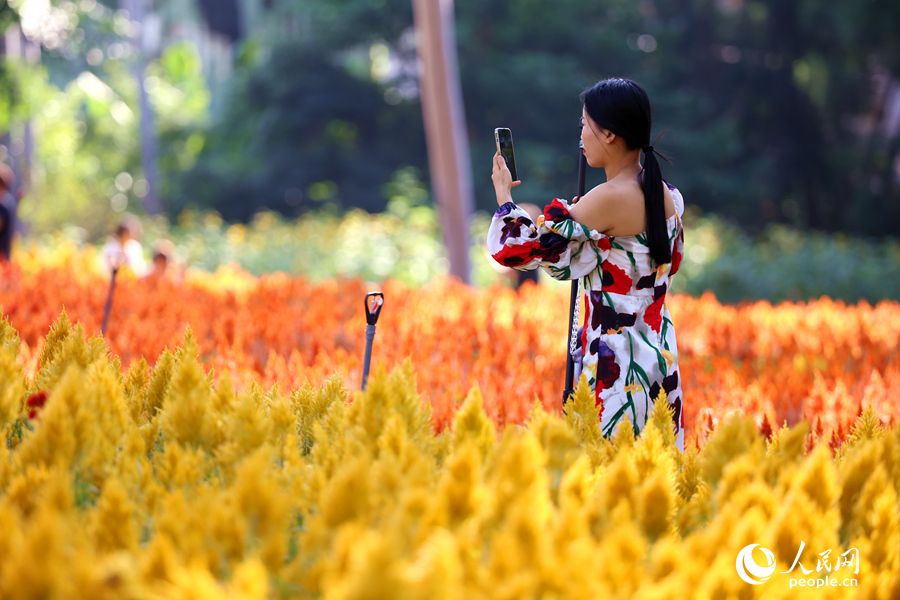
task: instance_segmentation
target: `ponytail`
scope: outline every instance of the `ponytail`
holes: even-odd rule
[[[655,263],[660,265],[671,262],[671,251],[669,243],[669,235],[667,231],[665,201],[662,176],[658,159],[652,145],[645,145],[643,149],[644,157],[643,170],[641,174],[641,185],[644,193],[645,209],[647,224],[647,237],[651,256]]]
[[[629,149],[642,148],[644,155],[643,169],[638,178],[644,193],[648,243],[652,260],[658,265],[670,263],[671,257],[665,212],[665,197],[659,157],[669,162],[668,157],[655,151],[650,143],[650,136],[652,123],[650,102],[645,90],[632,79],[611,78],[600,81],[583,92],[580,97],[585,110],[592,120],[602,127],[623,138]]]

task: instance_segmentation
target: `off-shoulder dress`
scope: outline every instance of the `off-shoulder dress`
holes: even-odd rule
[[[675,329],[665,304],[672,277],[678,270],[684,253],[683,218],[684,198],[674,186],[666,183],[672,194],[676,211],[666,222],[672,258],[670,263],[658,265],[652,260],[646,234],[614,237],[600,233],[576,222],[569,213],[570,204],[564,200],[554,199],[535,223],[523,208],[511,202],[501,205],[494,215],[487,237],[488,251],[499,264],[519,270],[533,270],[543,266],[557,280],[580,279],[585,310],[575,355],[576,381],[583,372],[594,393],[604,436],[610,436],[626,414],[638,435],[645,427],[654,401],[663,389],[673,412],[677,447],[684,452],[683,396],[679,374]]]

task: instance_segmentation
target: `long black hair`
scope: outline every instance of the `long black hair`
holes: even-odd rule
[[[639,181],[644,193],[647,225],[647,236],[652,259],[658,264],[670,263],[671,253],[665,215],[665,199],[661,171],[657,154],[650,143],[651,123],[651,109],[648,95],[640,85],[629,79],[611,78],[600,81],[582,93],[580,97],[588,116],[600,126],[623,138],[630,149],[642,148],[644,156],[643,169],[639,177]]]

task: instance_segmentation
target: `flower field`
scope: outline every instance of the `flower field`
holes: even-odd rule
[[[674,450],[669,416],[660,404],[650,426],[636,441],[624,427],[610,440],[602,439],[591,396],[583,387],[561,415],[568,285],[476,290],[443,279],[414,290],[392,281],[382,287],[386,300],[374,344],[374,373],[366,393],[359,393],[365,326],[362,297],[371,289],[358,280],[307,281],[276,274],[256,278],[233,268],[191,275],[184,285],[123,278],[117,289],[107,337],[97,338],[108,284],[69,257],[23,274],[13,266],[0,273],[0,546],[0,598],[673,598],[898,598],[900,590],[900,303],[846,305],[825,299],[805,303],[720,305],[713,297],[671,296],[668,305],[677,329],[685,400],[686,454]],[[758,586],[743,582],[734,561],[750,543],[771,550],[779,571]]]
[[[667,302],[677,330],[685,400],[685,426],[689,436],[700,439],[731,410],[739,409],[766,430],[808,419],[817,438],[843,440],[864,405],[871,405],[885,424],[900,422],[900,303],[846,305],[825,299],[804,303],[722,305],[713,298],[675,295]],[[277,383],[285,391],[340,375],[347,389],[359,389],[365,341],[364,294],[372,289],[358,280],[329,279],[314,283],[277,274],[255,278],[235,268],[222,268],[215,274],[196,272],[185,285],[119,278],[106,342],[126,370],[142,358],[154,365],[167,348],[175,348],[190,325],[206,369],[229,373],[238,390],[255,381],[266,390]],[[392,368],[409,357],[432,409],[435,428],[442,431],[473,384],[483,391],[487,414],[498,425],[522,422],[536,398],[549,410],[560,410],[564,375],[568,287],[564,283],[524,288],[519,294],[508,288],[471,289],[448,280],[438,280],[415,290],[393,281],[385,284],[386,303],[374,343],[373,364]],[[37,370],[41,343],[62,310],[89,335],[98,335],[109,284],[77,262],[77,256],[65,254],[58,265],[51,263],[28,275],[8,273],[0,287],[0,307],[22,339],[19,358],[29,377]]]

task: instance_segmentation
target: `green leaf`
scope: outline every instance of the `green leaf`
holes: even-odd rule
[[[629,397],[629,401],[623,404],[612,417],[609,424],[604,429],[603,434],[605,438],[607,436],[614,431],[617,424],[621,417],[628,408],[630,408],[634,411],[633,403]]]
[[[650,383],[645,370],[634,360],[633,345],[633,338],[630,332],[625,332],[629,339],[630,359],[630,366],[629,371],[633,369],[637,374],[643,377],[642,383],[646,385],[649,389]]]
[[[671,323],[671,320],[667,317],[663,317],[663,324],[661,332],[661,339],[665,341],[666,337],[668,327]],[[666,344],[666,349],[669,350],[668,346]]]
[[[659,349],[654,345],[650,341],[647,336],[643,331],[639,331],[639,334],[646,343],[656,351],[658,359],[658,364],[661,372],[664,377],[667,375],[667,364],[664,357]]]
[[[616,310],[616,308],[611,296],[609,293],[604,291],[602,294],[603,298],[605,299],[608,306],[614,310]]]

